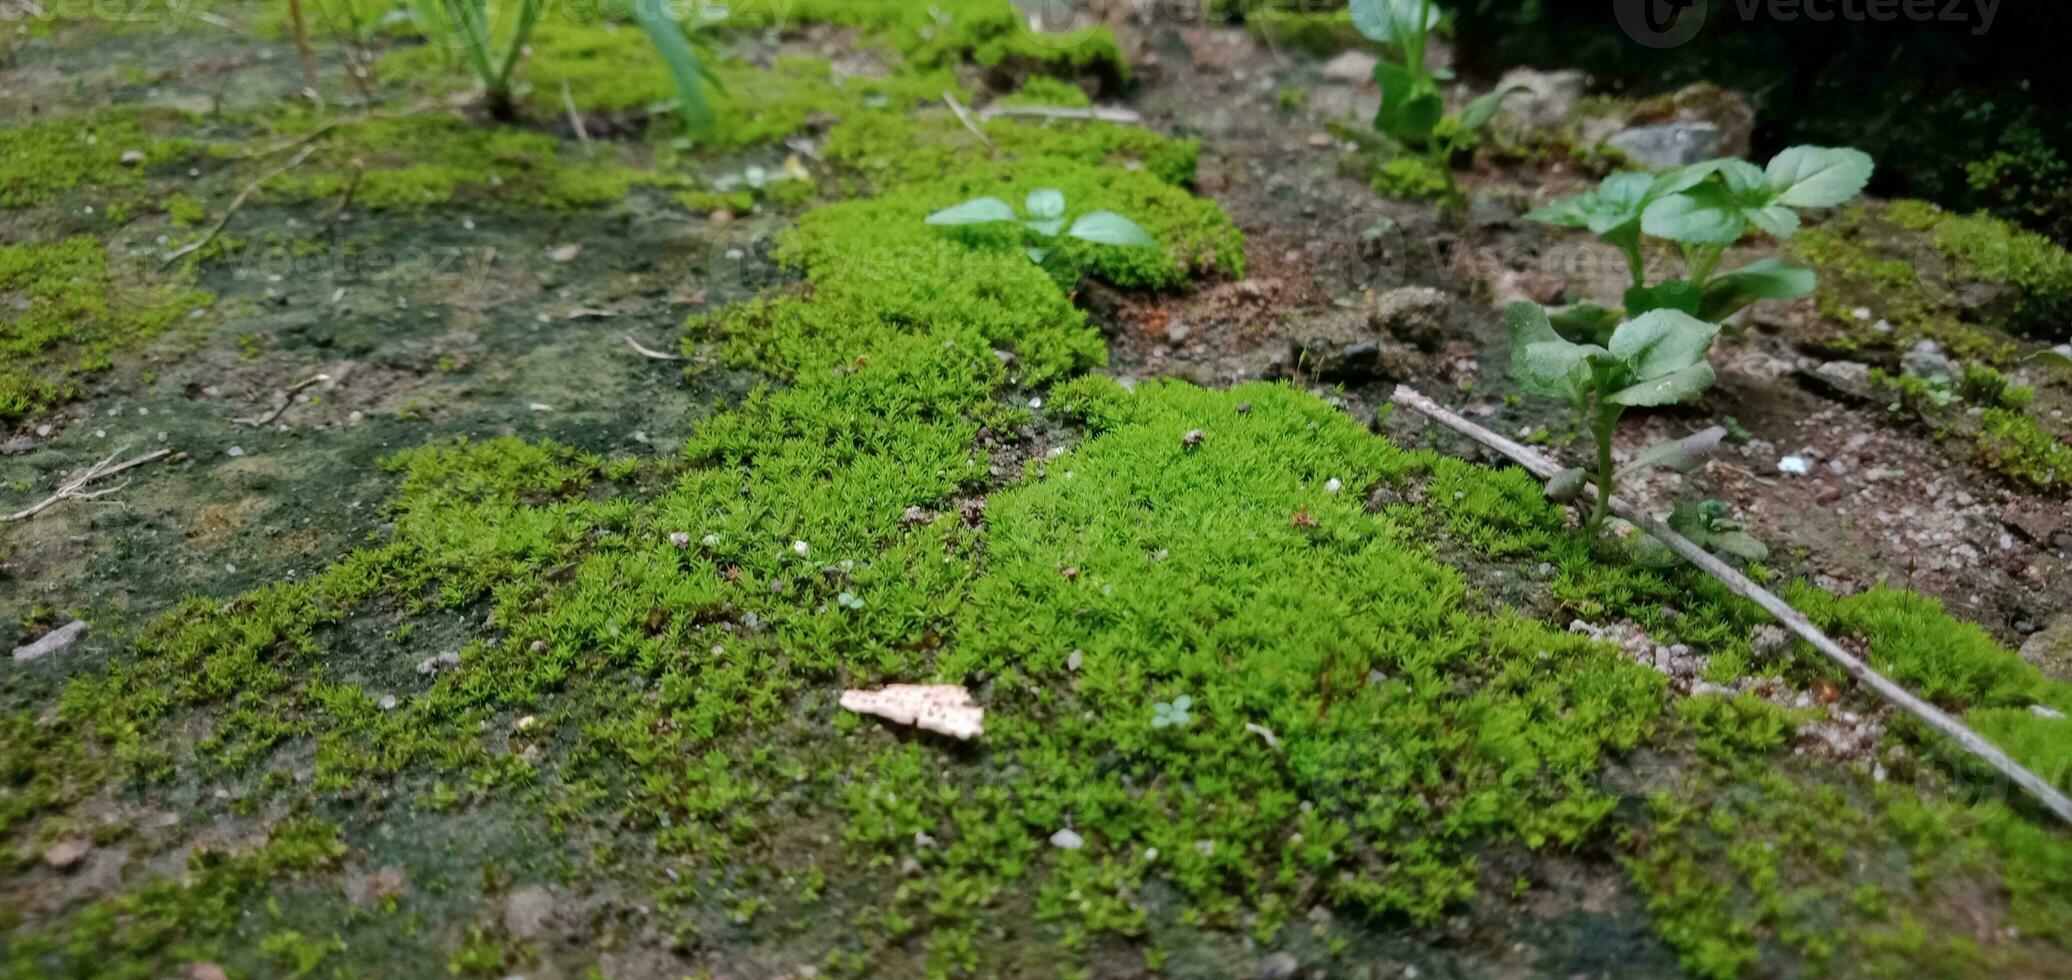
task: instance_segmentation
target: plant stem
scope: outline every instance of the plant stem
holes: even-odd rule
[[[1639,288],[1644,287],[1646,283],[1645,264],[1640,245],[1637,241],[1623,250],[1628,263],[1633,288]]]
[[[1723,245],[1698,246],[1693,255],[1686,258],[1688,278],[1693,285],[1702,289],[1727,247]]]
[[[1622,410],[1621,406],[1611,405],[1600,400],[1597,404],[1592,432],[1597,448],[1596,470],[1592,478],[1597,491],[1595,503],[1585,527],[1593,532],[1602,525],[1610,510],[1615,473],[1613,455],[1613,435]]]

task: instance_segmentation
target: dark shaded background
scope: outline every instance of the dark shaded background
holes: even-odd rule
[[[2072,238],[2072,185],[2066,162],[2072,155],[2072,7],[2059,0],[2001,0],[1989,30],[1976,36],[1976,0],[1958,0],[1968,23],[1778,21],[1763,13],[1744,21],[1736,0],[1709,0],[1706,25],[1691,43],[1664,51],[1637,44],[1617,25],[1613,0],[1453,0],[1456,40],[1464,68],[1493,77],[1508,67],[1581,68],[1592,75],[1592,90],[1644,97],[1706,79],[1747,94],[1757,112],[1756,154],[1760,159],[1791,143],[1850,145],[1869,151],[1878,162],[1876,193],[1925,198],[1957,210],[1989,210],[2066,241]],[[1967,180],[1967,164],[1991,162],[1978,187]],[[1811,0],[1839,11],[1844,0]],[[1935,0],[1939,13],[1951,0]]]

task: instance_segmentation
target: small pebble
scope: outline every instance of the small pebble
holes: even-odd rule
[[[1069,828],[1062,828],[1049,837],[1049,841],[1053,846],[1067,850],[1078,850],[1084,846],[1084,839],[1077,833]]]
[[[1778,462],[1777,467],[1779,472],[1789,475],[1804,476],[1809,474],[1811,470],[1810,462],[1803,457],[1794,455],[1781,458]]]

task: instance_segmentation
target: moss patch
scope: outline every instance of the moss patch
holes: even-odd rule
[[[12,423],[77,395],[85,376],[108,368],[113,352],[145,342],[210,299],[206,293],[175,286],[162,286],[131,281],[142,273],[112,270],[106,250],[95,238],[81,235],[52,243],[0,246],[0,423]]]

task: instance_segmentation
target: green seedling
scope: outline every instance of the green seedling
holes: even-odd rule
[[[1159,729],[1170,727],[1185,727],[1192,723],[1190,712],[1192,702],[1191,695],[1178,695],[1169,702],[1156,702],[1153,707],[1152,728]]]
[[[1086,213],[1066,224],[1066,199],[1061,191],[1046,188],[1031,191],[1023,203],[1029,217],[1023,218],[1006,202],[990,196],[975,198],[931,214],[925,219],[927,224],[957,226],[1003,223],[1017,224],[1023,229],[1025,251],[1031,261],[1040,265],[1048,259],[1059,236],[1100,244],[1134,247],[1152,247],[1158,241],[1131,220],[1113,212],[1103,210]]]
[[[1792,238],[1800,227],[1798,209],[1837,206],[1860,194],[1874,170],[1870,156],[1854,149],[1799,146],[1783,150],[1763,169],[1741,159],[1721,158],[1657,175],[1627,171],[1608,176],[1597,189],[1546,206],[1526,215],[1529,219],[1565,227],[1587,229],[1623,252],[1632,278],[1621,311],[1584,303],[1557,312],[1553,319],[1565,334],[1601,342],[1621,321],[1658,309],[1673,309],[1709,322],[1721,322],[1757,300],[1794,298],[1813,291],[1815,271],[1780,259],[1763,259],[1724,273],[1716,268],[1725,251],[1754,229],[1780,240]],[[1647,237],[1675,244],[1682,260],[1682,276],[1648,284],[1642,244]]]
[[[513,76],[526,46],[548,5],[548,0],[416,0],[415,19],[429,42],[457,45],[463,60],[481,84],[490,114],[504,122],[517,118],[513,95]],[[689,18],[680,20],[673,5],[646,0],[604,0],[603,9],[632,20],[645,32],[671,73],[676,95],[676,110],[692,139],[711,134],[715,117],[705,95],[705,85],[719,86],[717,79],[705,65],[690,42],[687,32],[695,32],[726,18],[727,8],[716,4],[696,3]],[[503,13],[511,16],[511,26],[500,50],[497,44],[495,23]]]
[[[1652,467],[1684,471],[1694,468],[1726,433],[1718,428],[1644,451],[1623,469],[1614,467],[1613,435],[1627,408],[1665,405],[1690,400],[1714,384],[1715,372],[1705,358],[1719,328],[1684,312],[1668,309],[1652,310],[1615,328],[1605,346],[1568,341],[1556,333],[1545,310],[1530,302],[1518,302],[1507,308],[1506,319],[1511,341],[1512,369],[1525,393],[1567,399],[1595,441],[1596,456],[1593,467],[1564,470],[1548,483],[1547,494],[1555,500],[1574,500],[1587,481],[1596,484],[1596,499],[1585,526],[1594,530],[1603,524],[1617,479]]]
[[[1372,76],[1384,96],[1374,122],[1375,129],[1407,149],[1425,154],[1436,172],[1444,176],[1451,196],[1459,195],[1451,176],[1451,157],[1472,145],[1478,132],[1489,123],[1506,97],[1523,89],[1515,86],[1486,93],[1465,105],[1457,116],[1447,117],[1440,83],[1452,77],[1450,71],[1426,71],[1425,63],[1430,33],[1443,14],[1430,0],[1351,0],[1349,7],[1352,24],[1369,40],[1398,49],[1403,61],[1378,60]]]
[[[1739,523],[1726,519],[1727,505],[1715,500],[1708,500],[1695,504],[1678,504],[1667,521],[1671,528],[1701,547],[1752,562],[1764,561],[1768,556],[1768,549],[1762,542],[1745,531]]]

